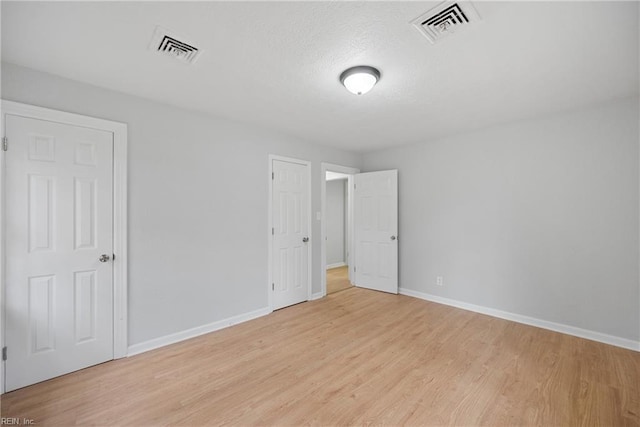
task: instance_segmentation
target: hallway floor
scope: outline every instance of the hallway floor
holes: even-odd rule
[[[348,266],[344,266],[342,267],[333,268],[327,270],[327,294],[331,294],[337,292],[350,288],[352,286],[349,280],[348,273]]]

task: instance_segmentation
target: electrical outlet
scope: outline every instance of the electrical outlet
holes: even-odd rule
[[[443,276],[437,276],[436,279],[436,284],[439,286],[443,286]]]

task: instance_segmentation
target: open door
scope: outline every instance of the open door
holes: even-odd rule
[[[354,175],[355,189],[354,223],[355,241],[355,286],[397,294],[398,290],[398,242],[397,238],[398,216],[397,170],[389,170]]]

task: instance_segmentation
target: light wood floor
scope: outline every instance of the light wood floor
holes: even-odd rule
[[[327,294],[329,294],[344,290],[352,287],[348,275],[348,266],[344,266],[342,267],[333,268],[327,270],[326,274],[327,286]]]
[[[640,353],[635,352],[407,297],[352,288],[326,298],[280,310],[268,316],[131,358],[114,361],[7,394],[2,397],[2,417],[30,417],[40,425],[277,425],[455,425],[622,426],[639,424]]]

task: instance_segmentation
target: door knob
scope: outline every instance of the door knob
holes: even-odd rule
[[[103,263],[109,261],[110,257],[110,256],[106,254],[102,254],[99,258],[99,261]]]
[[[302,240],[305,244],[306,243],[309,241],[309,237],[303,237]]]
[[[393,241],[396,240],[396,236],[393,235],[389,238]]]

